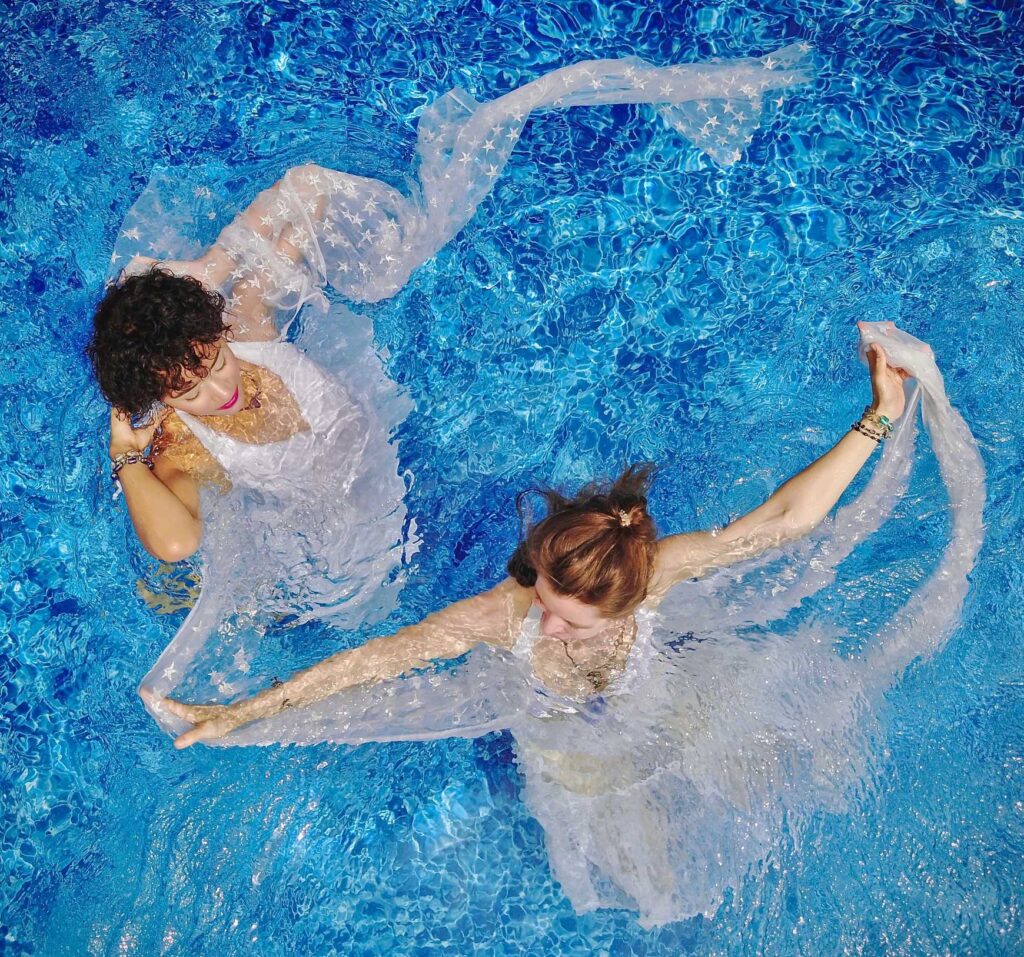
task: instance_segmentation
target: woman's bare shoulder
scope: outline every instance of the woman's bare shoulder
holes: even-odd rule
[[[224,486],[228,484],[225,473],[216,460],[188,428],[178,415],[172,411],[162,422],[160,432],[153,442],[152,451],[158,473],[170,469],[177,469],[194,477],[197,481]]]
[[[496,586],[459,604],[463,613],[468,613],[468,620],[472,621],[472,629],[476,634],[477,640],[490,644],[510,648],[514,645],[523,621],[526,617],[533,602],[533,590],[519,585],[513,578],[506,578]]]
[[[686,579],[702,577],[715,563],[715,558],[719,551],[714,532],[700,531],[666,536],[658,540],[654,574],[648,591],[649,599],[657,604],[673,586]]]

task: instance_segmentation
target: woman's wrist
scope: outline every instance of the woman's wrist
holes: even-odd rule
[[[154,464],[152,458],[141,451],[126,451],[111,459],[111,479],[120,492],[122,475],[134,472],[141,474],[142,470],[131,467],[143,465],[147,471],[152,471]]]
[[[868,407],[871,412],[877,415],[885,417],[894,423],[899,417],[900,413],[896,407],[888,403],[882,402],[873,403]]]
[[[128,473],[135,466],[144,465],[146,467],[145,471],[152,471],[152,461],[141,453],[132,453],[131,456],[127,461],[112,460],[112,464],[117,468],[113,474],[119,478],[122,474]],[[140,472],[143,470],[135,470]]]
[[[116,442],[118,443],[111,443],[108,449],[109,458],[112,462],[122,455],[143,454],[146,449],[138,447],[137,443]]]
[[[879,443],[891,437],[894,431],[894,419],[881,410],[889,407],[884,403],[874,403],[865,407],[860,417],[851,424],[851,429],[856,432]]]

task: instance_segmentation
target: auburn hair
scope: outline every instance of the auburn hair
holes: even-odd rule
[[[597,607],[605,617],[618,617],[635,609],[645,600],[655,564],[657,535],[654,523],[647,510],[647,495],[654,470],[653,464],[644,463],[630,466],[614,481],[590,483],[571,499],[550,488],[531,488],[517,495],[516,505],[521,525],[521,541],[508,563],[509,574],[523,587],[533,587],[542,574],[559,594]],[[538,494],[547,503],[547,515],[531,526],[527,497]]]

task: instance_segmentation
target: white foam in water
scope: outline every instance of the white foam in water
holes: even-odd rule
[[[677,588],[656,612],[639,615],[640,633],[624,678],[584,708],[540,694],[522,658],[482,648],[457,667],[360,688],[241,728],[220,745],[425,739],[511,728],[525,782],[525,799],[545,830],[552,869],[577,911],[619,905],[636,909],[647,926],[715,910],[725,893],[761,864],[785,828],[796,836],[806,814],[843,805],[863,777],[881,696],[914,660],[936,652],[954,627],[982,539],[983,471],[973,438],[948,401],[929,347],[905,334],[873,325],[863,339],[882,343],[892,364],[911,370],[917,382],[906,413],[865,491],[811,539],[762,560]],[[201,600],[143,684],[158,694],[225,701],[257,682],[251,661],[274,614],[334,615],[349,625],[386,612],[395,596],[377,590],[397,567],[404,525],[395,453],[385,438],[402,411],[396,390],[383,377],[369,344],[351,313],[334,306],[310,324],[307,352],[347,384],[333,399],[352,415],[296,482],[296,495],[239,485],[210,512],[204,546],[204,579]],[[420,125],[420,192],[407,198],[383,184],[339,173],[306,171],[284,189],[275,229],[302,223],[308,261],[296,270],[274,259],[260,240],[235,229],[226,238],[234,253],[259,275],[279,308],[293,311],[310,300],[328,309],[318,290],[325,280],[353,299],[374,300],[390,295],[466,222],[497,176],[531,109],[551,105],[672,100],[668,118],[724,163],[749,134],[746,108],[756,109],[762,89],[796,83],[802,76],[795,47],[777,53],[788,73],[758,61],[666,68],[610,60],[568,68],[483,106],[456,90],[424,112]],[[882,523],[905,488],[912,467],[918,401],[948,493],[953,535],[936,570],[854,657],[838,654],[836,630],[823,620],[774,634],[770,625],[833,580],[837,565]],[[125,223],[129,239],[166,225],[173,212],[156,181]],[[686,111],[701,110],[709,115],[744,113],[733,142],[709,141]],[[185,726],[156,706],[152,714],[171,735]],[[325,226],[306,219],[310,206],[326,200]],[[122,263],[142,247],[120,243],[115,255]],[[171,228],[164,255],[184,247]],[[741,632],[753,623],[763,627],[755,642]],[[677,637],[690,631],[703,640],[679,643]],[[495,127],[508,142],[498,150]],[[331,358],[340,336],[343,355]]]

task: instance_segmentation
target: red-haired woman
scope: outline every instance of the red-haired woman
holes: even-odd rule
[[[511,730],[524,801],[543,829],[552,873],[578,913],[606,906],[636,910],[644,927],[714,912],[728,891],[776,864],[779,838],[793,840],[823,809],[838,810],[860,789],[879,738],[878,715],[888,689],[910,664],[935,654],[953,631],[984,536],[984,469],[969,429],[950,404],[930,348],[887,323],[861,325],[873,388],[873,404],[834,448],[780,487],[763,505],[719,531],[657,537],[646,503],[648,468],[631,468],[610,485],[589,487],[572,499],[548,492],[548,515],[528,528],[509,564],[510,577],[490,590],[443,609],[414,626],[336,655],[276,686],[230,705],[186,705],[145,690],[148,707],[181,747],[223,738],[228,745],[411,740]],[[948,498],[951,539],[901,609],[891,610],[891,577],[880,575],[877,615],[843,602],[869,633],[856,652],[842,648],[849,628],[832,626],[828,615],[787,617],[804,598],[823,586],[856,544],[884,521],[910,474],[914,432],[913,412],[919,403]],[[905,417],[876,473],[815,544],[814,559],[797,575],[785,552],[712,581],[675,585],[800,537],[822,520],[899,417]],[[462,658],[452,671],[423,668],[436,659]],[[909,371],[916,381],[906,400],[903,382]],[[692,628],[702,640],[685,640]]]

